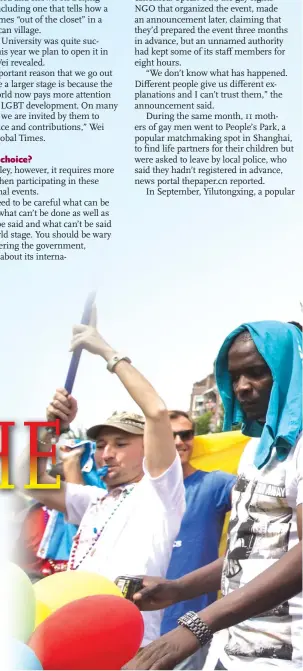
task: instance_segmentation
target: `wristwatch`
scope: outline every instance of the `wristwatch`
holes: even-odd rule
[[[39,441],[38,442],[43,445],[57,444],[61,436],[70,433],[71,429],[69,425],[62,430],[61,430],[59,435],[56,434],[55,429],[54,427],[44,427],[44,431],[42,433],[43,437],[47,438],[45,437],[51,438],[51,442],[47,442],[40,437]]]
[[[107,370],[112,373],[114,372],[114,369],[117,364],[121,361],[123,360],[130,364],[131,364],[131,362],[130,358],[127,357],[122,354],[117,353],[108,361],[107,366]]]
[[[213,638],[213,634],[211,630],[206,623],[204,623],[196,613],[192,611],[190,611],[178,619],[178,624],[186,628],[192,632],[198,640],[201,647],[207,644]]]

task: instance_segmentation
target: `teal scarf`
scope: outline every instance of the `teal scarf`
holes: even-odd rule
[[[255,457],[255,465],[259,470],[269,461],[273,448],[276,448],[276,458],[281,461],[285,460],[302,430],[302,334],[296,326],[276,321],[264,321],[243,324],[232,332],[225,340],[219,352],[215,366],[217,384],[224,408],[225,414],[223,430],[228,432],[234,424],[242,423],[242,431],[244,435],[260,438]],[[230,375],[228,371],[228,351],[236,336],[248,329],[258,351],[270,369],[273,377],[273,383],[267,412],[265,425],[261,425],[255,421],[249,421],[246,417],[234,394]]]

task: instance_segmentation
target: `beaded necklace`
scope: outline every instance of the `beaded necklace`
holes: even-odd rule
[[[110,521],[118,509],[125,500],[128,495],[134,490],[134,486],[131,487],[126,489],[122,492],[116,505],[109,516],[104,523],[98,532],[96,528],[92,529],[95,535],[90,546],[84,555],[75,567],[75,557],[77,550],[79,546],[81,535],[81,529],[74,538],[74,544],[71,552],[69,564],[69,570],[77,570],[89,554],[93,555],[95,552],[95,547],[100,537],[109,521]]]

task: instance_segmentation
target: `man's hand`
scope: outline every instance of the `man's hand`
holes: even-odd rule
[[[79,347],[81,347],[93,354],[95,354],[107,359],[107,352],[113,352],[112,348],[105,341],[99,333],[95,327],[87,325],[80,325],[82,324],[74,326],[73,331],[73,336],[70,347],[70,351],[73,351]]]
[[[53,399],[47,408],[46,412],[48,421],[52,421],[58,417],[61,421],[61,425],[62,429],[69,426],[71,422],[75,419],[78,409],[77,402],[66,390],[62,388],[58,388],[55,394]]]
[[[85,448],[83,446],[72,448],[65,446],[61,446],[60,449],[60,454],[61,458],[64,463],[65,464],[69,464],[74,463],[78,464],[80,458],[84,452]]]
[[[144,447],[145,465],[151,478],[156,479],[166,472],[176,459],[177,455],[173,435],[167,410],[164,403],[152,386],[129,362],[122,357],[115,365],[114,372],[121,381],[133,400],[141,409],[145,417],[144,438]],[[110,362],[117,353],[101,336],[96,327],[96,309],[94,305],[89,326],[81,324],[74,327],[70,350],[74,351],[78,348],[83,348],[92,353],[101,356],[106,362]],[[177,485],[171,495],[171,505],[176,505],[181,514],[185,504],[184,491],[181,467],[177,478]]]
[[[123,668],[131,671],[148,669],[167,670],[176,668],[174,667],[199,649],[199,643],[196,637],[187,629],[183,627],[178,628],[161,637],[144,648],[131,660]]]
[[[177,602],[182,599],[180,593],[179,595],[178,581],[172,581],[156,577],[143,577],[143,587],[140,591],[135,593],[133,597],[133,600],[140,610],[146,611],[157,610],[162,610]]]
[[[99,333],[97,329],[97,316],[96,307],[93,306],[90,323],[90,325],[84,325],[82,324],[74,326],[73,331],[73,337],[71,342],[70,351],[73,351],[79,347],[81,347],[91,353],[103,357],[106,361],[110,360],[115,352]]]
[[[72,448],[65,446],[60,447],[60,452],[62,461],[63,469],[64,476],[67,483],[72,483],[84,485],[85,484],[82,475],[80,463],[80,459],[85,450],[84,446]]]

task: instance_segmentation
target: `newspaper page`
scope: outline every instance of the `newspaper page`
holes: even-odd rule
[[[302,503],[301,465],[302,393],[302,10],[300,0],[50,0],[0,0],[0,208],[1,350],[2,354],[0,480],[1,573],[0,606],[4,668],[21,669],[244,669],[301,668],[302,607],[297,578]],[[195,630],[192,621],[178,622],[189,611],[199,614]],[[243,589],[243,605],[232,605],[238,588]],[[226,554],[224,567],[205,569]],[[199,586],[186,575],[201,569]],[[254,607],[247,584],[256,579]],[[260,587],[257,574],[270,571]],[[156,575],[165,588],[148,581]],[[151,595],[141,596],[142,588],[152,588]]]

